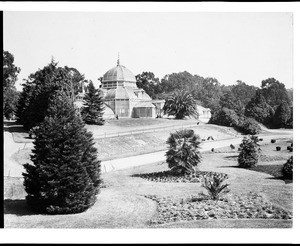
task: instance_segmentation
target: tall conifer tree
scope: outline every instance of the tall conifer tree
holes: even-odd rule
[[[84,123],[74,106],[72,101],[63,91],[57,91],[50,101],[46,116],[44,120],[34,132],[35,136],[33,153],[31,157],[33,164],[25,164],[24,183],[25,189],[28,194],[26,198],[28,205],[37,211],[54,214],[59,213],[76,213],[84,211],[94,204],[99,191],[100,179],[100,162],[97,158],[97,150],[94,146],[93,135],[84,128]]]
[[[105,107],[104,104],[102,96],[99,90],[97,90],[94,86],[92,82],[90,82],[87,88],[87,92],[84,97],[84,106],[81,112],[83,120],[87,124],[103,125],[105,121],[104,122],[103,116]]]

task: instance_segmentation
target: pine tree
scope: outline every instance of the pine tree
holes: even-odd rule
[[[87,89],[89,91],[85,94],[84,99],[84,106],[81,112],[83,120],[87,124],[103,125],[105,121],[104,122],[103,116],[105,107],[104,104],[102,96],[100,93],[100,91],[95,88],[92,82],[90,82]]]
[[[31,157],[33,165],[27,163],[24,166],[27,173],[23,173],[25,190],[28,194],[26,198],[28,205],[33,209],[39,212],[55,214],[60,213],[78,213],[86,210],[94,204],[99,191],[100,179],[100,162],[97,158],[97,150],[94,146],[92,134],[84,128],[84,123],[74,106],[72,101],[64,92],[60,91],[55,93],[50,101],[46,116],[44,120],[34,132],[35,136],[33,153]]]

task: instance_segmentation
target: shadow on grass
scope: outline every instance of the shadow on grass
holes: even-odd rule
[[[287,179],[282,175],[282,169],[283,165],[259,165],[255,167],[249,168],[243,168],[236,165],[237,166],[220,166],[220,168],[237,168],[242,169],[259,172],[266,173],[274,177],[266,178],[269,179],[283,180],[286,184],[293,183],[293,180]]]
[[[233,159],[237,159],[238,157],[238,155],[233,155],[231,156],[227,156],[223,158],[225,159],[229,159],[229,160]]]
[[[13,214],[18,216],[35,215],[39,214],[39,213],[32,211],[28,206],[25,199],[20,199],[14,200],[10,199],[6,199],[5,201],[4,199],[4,214]]]

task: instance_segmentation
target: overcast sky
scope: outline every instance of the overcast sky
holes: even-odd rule
[[[189,12],[181,13],[99,13],[87,12],[83,13],[69,12],[6,12],[4,14],[4,49],[12,53],[15,58],[15,64],[21,68],[21,72],[18,77],[17,88],[21,88],[19,84],[32,73],[47,65],[53,56],[60,66],[75,67],[98,86],[98,78],[117,64],[118,51],[120,54],[120,63],[129,69],[136,75],[145,71],[151,71],[160,79],[167,74],[185,71],[205,77],[215,77],[223,84],[228,85],[240,80],[252,85],[260,86],[262,80],[273,77],[285,84],[287,89],[293,87],[293,13],[193,13]]]

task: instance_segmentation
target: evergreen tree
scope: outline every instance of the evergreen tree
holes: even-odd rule
[[[92,82],[90,82],[87,89],[87,92],[84,97],[84,105],[82,111],[81,110],[82,117],[85,123],[88,124],[103,125],[105,121],[104,122],[103,116],[105,108],[102,96],[100,93],[100,91],[95,88]]]
[[[50,101],[46,116],[44,120],[34,132],[35,136],[33,153],[31,157],[33,165],[26,163],[24,167],[26,171],[23,175],[25,189],[27,193],[26,199],[29,206],[33,209],[39,212],[55,214],[64,213],[78,213],[86,210],[94,204],[99,191],[100,179],[100,161],[97,160],[97,150],[94,146],[92,134],[84,128],[84,123],[74,106],[72,101],[62,90],[55,93]]]
[[[258,140],[259,141],[257,136],[251,135],[253,136],[247,137],[245,137],[240,145],[241,150],[238,157],[238,162],[240,167],[245,168],[249,168],[254,167],[257,165],[259,157],[260,149],[260,145],[258,144]]]
[[[278,106],[275,112],[274,118],[274,122],[275,126],[280,127],[286,127],[288,122],[291,117],[291,111],[289,106],[287,102],[284,101]]]

